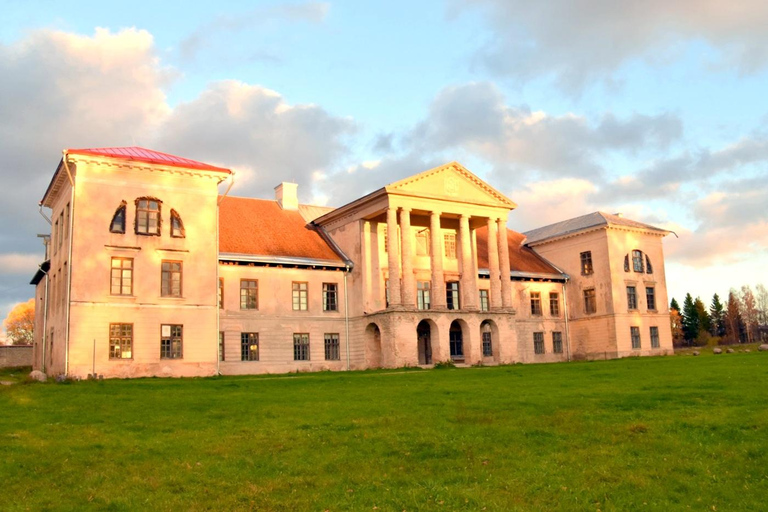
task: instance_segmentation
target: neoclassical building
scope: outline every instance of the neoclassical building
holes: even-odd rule
[[[91,374],[119,377],[270,373],[427,365],[449,360],[459,365],[543,362],[664,354],[672,351],[662,243],[667,231],[601,211],[520,234],[506,227],[515,203],[455,161],[390,184],[336,209],[299,204],[296,183],[278,183],[273,199],[242,198],[220,193],[232,176],[228,169],[141,148],[66,149],[40,204],[50,212],[51,234],[46,239],[46,255],[33,279],[37,299],[35,367],[50,373],[81,377]]]

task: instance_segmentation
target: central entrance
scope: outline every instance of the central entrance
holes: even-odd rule
[[[431,330],[429,323],[423,320],[417,325],[418,354],[419,364],[424,365],[432,364]]]
[[[464,361],[463,335],[462,328],[458,321],[452,321],[449,332],[449,340],[450,356],[453,361]]]

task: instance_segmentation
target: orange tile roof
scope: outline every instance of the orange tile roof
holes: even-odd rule
[[[102,156],[119,159],[137,161],[190,169],[196,169],[220,172],[229,174],[232,172],[228,169],[214,166],[201,162],[140,147],[132,147],[91,148],[79,149],[67,149],[67,153],[72,154]]]
[[[524,245],[525,237],[523,234],[507,229],[507,236],[510,260],[510,267],[512,271],[532,273],[556,274],[560,275],[560,272],[544,260],[530,248]],[[481,227],[476,230],[477,249],[478,261],[478,267],[484,269],[489,269],[488,257],[487,236],[487,227]]]
[[[337,261],[343,263],[342,259],[304,219],[299,211],[283,210],[275,200],[269,200],[226,196],[220,204],[219,223],[219,253],[230,253],[255,256],[302,258]]]

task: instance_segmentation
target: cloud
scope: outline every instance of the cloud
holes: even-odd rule
[[[0,274],[17,273],[27,273],[31,277],[38,268],[41,258],[38,253],[30,253],[26,254],[14,253],[7,253],[3,254],[0,254]]]
[[[496,74],[524,81],[543,76],[553,78],[565,92],[577,92],[593,81],[614,82],[615,72],[628,61],[638,58],[657,63],[677,59],[682,53],[681,45],[703,40],[718,51],[715,61],[703,63],[711,68],[734,67],[739,73],[751,73],[764,67],[768,62],[768,33],[764,29],[768,22],[768,4],[760,0],[748,0],[736,3],[692,0],[650,0],[643,2],[609,2],[601,0],[532,2],[524,0],[455,0],[450,4],[453,12],[478,8],[486,18],[491,32],[488,42],[476,54],[474,63]]]

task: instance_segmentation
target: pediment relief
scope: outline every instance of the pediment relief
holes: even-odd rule
[[[442,199],[457,202],[466,202],[511,208],[516,208],[515,203],[462,166],[455,162],[453,162],[421,173],[386,186],[387,193],[398,192],[410,195]]]

